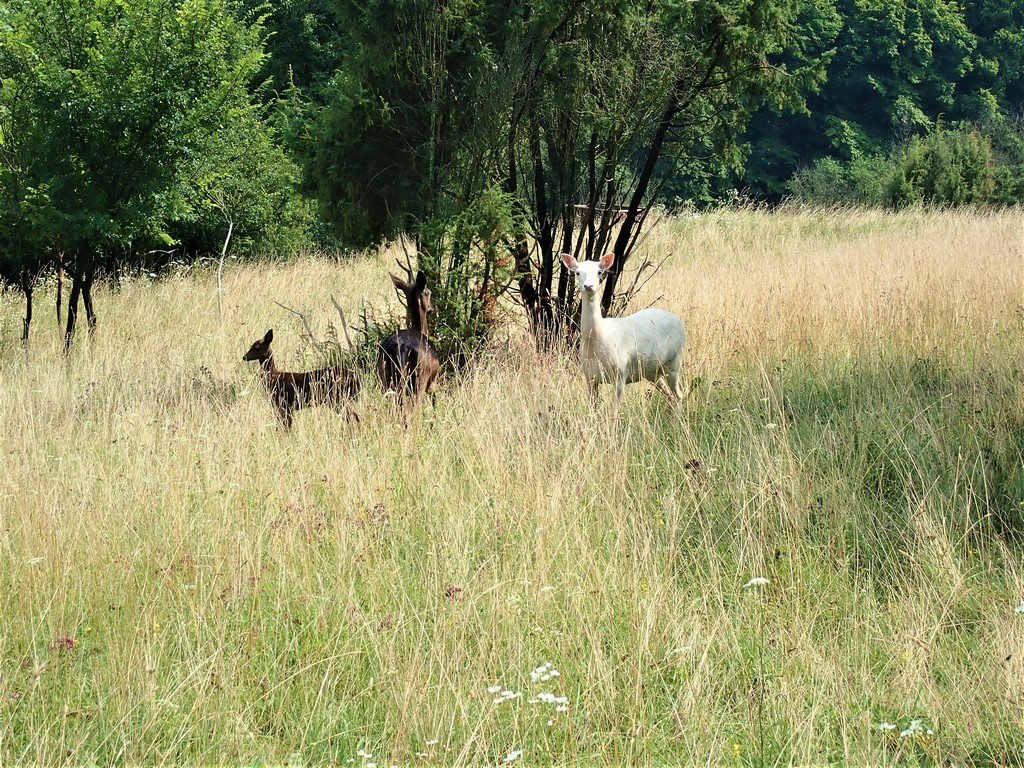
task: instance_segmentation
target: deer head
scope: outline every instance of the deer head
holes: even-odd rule
[[[595,294],[600,283],[601,275],[611,267],[614,262],[614,253],[608,252],[597,261],[589,261],[578,262],[570,253],[562,253],[561,258],[563,263],[569,271],[575,273],[581,290],[584,296]]]
[[[273,339],[273,329],[267,331],[264,337],[255,341],[243,357],[243,361],[261,361],[268,360],[271,356],[270,346]]]
[[[409,327],[426,333],[427,321],[427,314],[434,311],[430,289],[426,287],[426,274],[420,269],[414,282],[409,282],[391,273],[390,277],[397,290],[405,297]]]

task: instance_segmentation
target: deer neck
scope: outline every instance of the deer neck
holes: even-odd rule
[[[271,353],[268,356],[259,360],[260,369],[264,379],[268,386],[271,385],[278,372]]]
[[[602,321],[600,302],[597,292],[591,293],[584,291],[582,298],[581,316],[580,323],[581,333],[584,344],[589,344],[593,336],[600,333]]]
[[[410,328],[424,338],[427,336],[427,313],[417,303],[415,309],[410,311]]]

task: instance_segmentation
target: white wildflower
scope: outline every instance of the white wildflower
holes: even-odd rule
[[[503,759],[503,763],[507,764],[513,762],[523,755],[523,750],[519,749],[514,749],[509,752]]]
[[[878,725],[878,730],[882,732],[890,732],[896,729],[897,725],[888,721],[884,721]]]
[[[753,577],[741,587],[744,589],[750,589],[750,588],[768,585],[770,583],[768,579],[763,577]]]
[[[1022,600],[1020,604],[1014,609],[1017,614],[1024,614],[1024,600]],[[42,558],[34,559],[36,558],[32,559],[37,561]],[[32,561],[28,561],[31,563]]]
[[[487,688],[487,692],[490,694],[495,694],[499,693],[502,689],[500,685],[492,685]]]
[[[432,739],[427,739],[425,742],[426,746],[433,746],[437,744],[438,744],[439,740],[436,738]]]
[[[552,678],[560,676],[560,672],[553,668],[552,662],[548,661],[531,671],[530,674],[531,681],[535,683],[540,682],[546,682]]]
[[[502,690],[493,700],[492,704],[497,705],[521,696],[521,692],[514,692],[510,690]]]
[[[41,556],[37,556],[31,558],[27,560],[27,565],[34,565],[42,562],[44,558]]]
[[[921,734],[925,732],[925,728],[921,719],[919,717],[911,720],[907,727],[900,734],[900,738],[909,738]]]

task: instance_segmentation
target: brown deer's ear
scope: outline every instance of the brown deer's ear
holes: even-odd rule
[[[614,262],[615,256],[613,252],[609,252],[604,254],[599,261],[599,266],[602,271],[609,270]]]
[[[422,292],[426,287],[426,276],[424,271],[420,270],[417,275],[415,286],[417,290]]]
[[[408,283],[392,273],[388,273],[391,279],[396,288],[404,291],[408,291],[412,287],[410,283]]]
[[[263,344],[268,346],[272,343],[273,337],[273,329],[268,330],[263,339]]]

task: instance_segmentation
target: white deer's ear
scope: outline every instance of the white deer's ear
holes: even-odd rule
[[[609,270],[614,262],[615,257],[613,252],[609,252],[604,254],[599,261],[599,268],[603,271]]]
[[[561,259],[566,268],[571,271],[575,271],[578,267],[578,262],[571,254],[567,253],[561,253]]]

